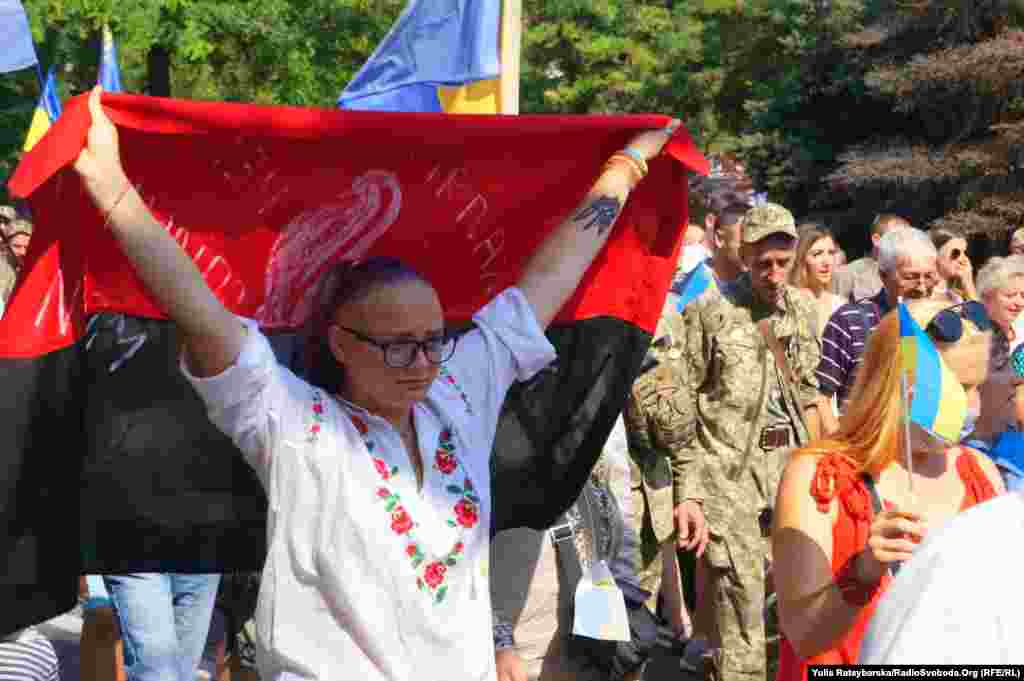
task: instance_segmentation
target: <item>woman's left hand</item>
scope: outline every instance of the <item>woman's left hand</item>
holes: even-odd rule
[[[679,127],[681,123],[678,119],[673,119],[666,127],[656,130],[650,130],[639,133],[631,139],[627,147],[639,153],[646,160],[650,160],[658,156],[667,142]]]

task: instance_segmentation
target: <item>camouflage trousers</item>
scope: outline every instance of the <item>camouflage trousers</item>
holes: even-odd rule
[[[675,544],[675,535],[659,543],[653,530],[650,514],[643,491],[638,488],[632,490],[628,514],[628,523],[638,533],[640,540],[640,549],[635,555],[634,571],[642,588],[652,594],[645,603],[652,613],[657,612],[658,596],[661,586],[663,571],[662,548],[667,544]]]
[[[706,559],[704,566],[706,580],[701,598],[701,608],[708,607],[710,611],[704,621],[709,624],[708,638],[713,651],[708,677],[713,681],[764,681],[767,671],[766,636],[765,630],[766,560],[770,547],[769,540],[762,536],[757,518],[752,518],[753,531],[732,533],[729,537],[717,537],[713,539],[729,558],[729,565]]]
[[[756,471],[737,492],[738,498],[748,499],[750,503],[744,508],[737,505],[736,512],[723,527],[716,528],[711,522],[711,539],[703,557],[701,567],[705,579],[699,607],[702,611],[698,617],[706,626],[710,646],[714,651],[709,661],[708,678],[712,681],[764,681],[767,673],[767,658],[765,612],[767,574],[771,559],[771,540],[762,524],[767,520],[761,516],[762,510],[773,505],[781,462],[787,459],[790,450],[779,449],[765,454]]]

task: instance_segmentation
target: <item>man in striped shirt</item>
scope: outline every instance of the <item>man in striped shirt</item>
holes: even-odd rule
[[[829,399],[836,395],[841,411],[853,387],[856,368],[860,363],[870,333],[878,324],[882,316],[895,306],[899,298],[913,299],[930,297],[937,282],[936,263],[937,252],[925,232],[911,227],[904,227],[887,232],[878,243],[879,273],[883,283],[883,289],[875,296],[844,305],[831,316],[822,338],[822,357],[816,373],[819,381],[819,390]]]

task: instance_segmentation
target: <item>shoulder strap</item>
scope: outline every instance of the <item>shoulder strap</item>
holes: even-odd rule
[[[982,467],[973,451],[964,447],[960,447],[957,454],[957,458],[954,464],[958,474],[965,487],[965,494],[967,498],[973,497],[973,504],[982,502],[994,497],[996,493],[991,481]]]
[[[873,510],[876,515],[882,512],[883,508],[882,501],[873,478],[869,473],[862,473],[861,477],[871,496]],[[893,577],[897,574],[901,566],[900,560],[889,563],[889,568]]]
[[[549,529],[547,533],[555,547],[559,581],[559,599],[564,610],[569,613],[573,612],[576,588],[582,576],[582,566],[576,542],[576,525],[570,521],[567,513],[561,515],[557,523]]]
[[[757,409],[752,413],[756,416],[751,419],[748,425],[748,437],[743,456],[739,464],[732,469],[730,478],[734,483],[746,469],[749,464],[760,430],[757,428],[758,416],[763,413],[767,400],[768,368],[767,353],[763,347],[759,349],[762,372],[760,387],[757,399]]]
[[[867,473],[862,473],[861,477],[870,494],[872,502],[872,506],[874,514],[878,514],[882,512],[883,508],[882,502],[873,477]]]
[[[757,325],[769,348],[774,356],[782,378],[782,389],[789,393],[791,399],[795,405],[796,418],[807,434],[811,433],[796,392],[797,378],[792,371],[784,350],[771,328],[770,318],[766,318],[760,321]],[[795,428],[799,436],[799,428]],[[799,425],[794,422],[794,426]]]

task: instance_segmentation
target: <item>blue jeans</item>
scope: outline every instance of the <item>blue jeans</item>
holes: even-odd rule
[[[219,574],[138,573],[123,575],[105,575],[104,580],[118,615],[124,647],[125,669],[129,681],[193,681],[205,647],[220,578]]]

